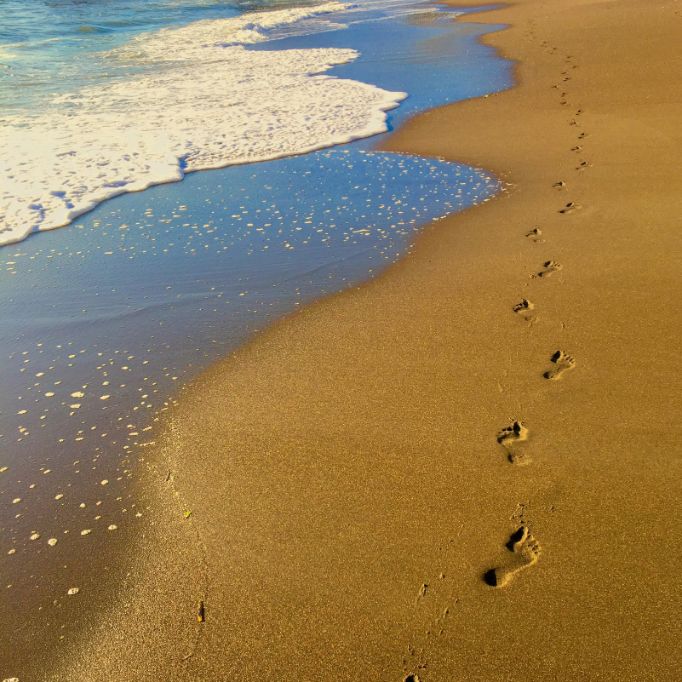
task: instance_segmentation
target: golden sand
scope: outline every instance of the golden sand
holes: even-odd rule
[[[159,466],[173,475],[160,477],[156,534],[145,539],[130,591],[54,675],[68,680],[435,680],[678,680],[680,659],[680,370],[679,366],[682,185],[681,3],[670,0],[521,0],[505,9],[475,16],[477,21],[512,24],[484,39],[518,62],[518,88],[421,114],[389,139],[390,149],[457,160],[494,170],[510,187],[499,198],[426,229],[408,258],[365,287],[324,300],[277,324],[186,389],[169,419]]]

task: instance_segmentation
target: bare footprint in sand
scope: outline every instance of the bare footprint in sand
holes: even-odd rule
[[[539,228],[535,227],[528,232],[525,236],[535,243],[544,243],[545,240],[541,238],[542,232]]]
[[[552,186],[552,187],[560,190],[566,187],[566,183],[562,180],[555,182]]]
[[[522,571],[538,562],[541,552],[541,547],[529,530],[527,526],[522,525],[512,534],[506,546],[512,552],[516,555],[515,560],[506,565],[488,570],[483,577],[484,582],[493,587],[502,587],[506,585]]]
[[[568,202],[563,208],[558,211],[562,214],[567,214],[579,209],[583,207],[575,202]]]
[[[550,277],[554,273],[563,269],[563,266],[555,261],[551,260],[543,262],[543,269],[532,276],[536,277],[545,278]]]
[[[526,319],[530,319],[529,313],[533,310],[535,306],[532,302],[525,298],[524,297],[521,301],[513,306],[513,311],[518,314],[522,316]]]
[[[512,424],[499,431],[497,435],[497,442],[504,448],[508,461],[513,464],[520,465],[530,464],[531,460],[518,446],[519,443],[527,440],[529,431],[522,422],[515,420]]]
[[[565,372],[575,367],[576,363],[575,359],[561,350],[557,350],[550,359],[556,366],[543,374],[544,378],[551,380],[559,380]]]

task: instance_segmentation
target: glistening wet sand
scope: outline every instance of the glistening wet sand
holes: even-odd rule
[[[343,679],[500,680],[546,679],[669,680],[677,679],[680,611],[676,576],[680,541],[679,388],[678,362],[680,254],[682,88],[676,75],[682,13],[679,2],[553,0],[522,0],[507,9],[480,15],[481,21],[513,25],[486,40],[519,61],[519,86],[508,92],[419,115],[389,140],[390,149],[451,158],[492,169],[512,185],[500,198],[427,229],[410,256],[368,286],[321,301],[277,325],[209,371],[179,396],[159,459],[159,522],[142,549],[127,608],[114,610],[100,632],[64,662],[69,680],[158,679],[339,680]],[[523,467],[509,460],[518,450],[531,460]],[[206,622],[196,623],[196,611],[203,600]]]

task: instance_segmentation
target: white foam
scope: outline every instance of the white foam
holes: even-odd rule
[[[302,153],[382,132],[386,129],[386,111],[398,105],[406,94],[389,92],[361,82],[324,75],[331,67],[357,58],[357,52],[348,49],[250,50],[243,46],[268,40],[268,30],[345,7],[336,2],[321,6],[256,13],[230,19],[196,22],[187,26],[140,35],[125,46],[107,53],[105,57],[139,65],[143,74],[104,86],[93,87],[54,99],[45,111],[32,116],[14,115],[0,119],[0,146],[3,150],[0,197],[0,245],[18,241],[35,231],[63,226],[109,197],[183,178],[182,161],[188,171],[221,167]]]

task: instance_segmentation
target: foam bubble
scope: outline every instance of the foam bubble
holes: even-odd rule
[[[144,34],[104,56],[139,66],[140,75],[54,98],[43,113],[11,115],[0,120],[0,145],[4,150],[3,184],[0,193],[0,245],[19,241],[32,232],[63,226],[106,199],[125,192],[142,190],[154,184],[180,180],[185,172],[295,155],[385,131],[386,111],[398,105],[405,95],[356,81],[331,77],[325,74],[333,66],[356,59],[356,51],[345,49],[248,50],[245,45],[267,41],[268,31],[319,14],[343,9],[343,5],[332,3],[320,6],[249,14],[230,19],[196,22],[186,26]]]

